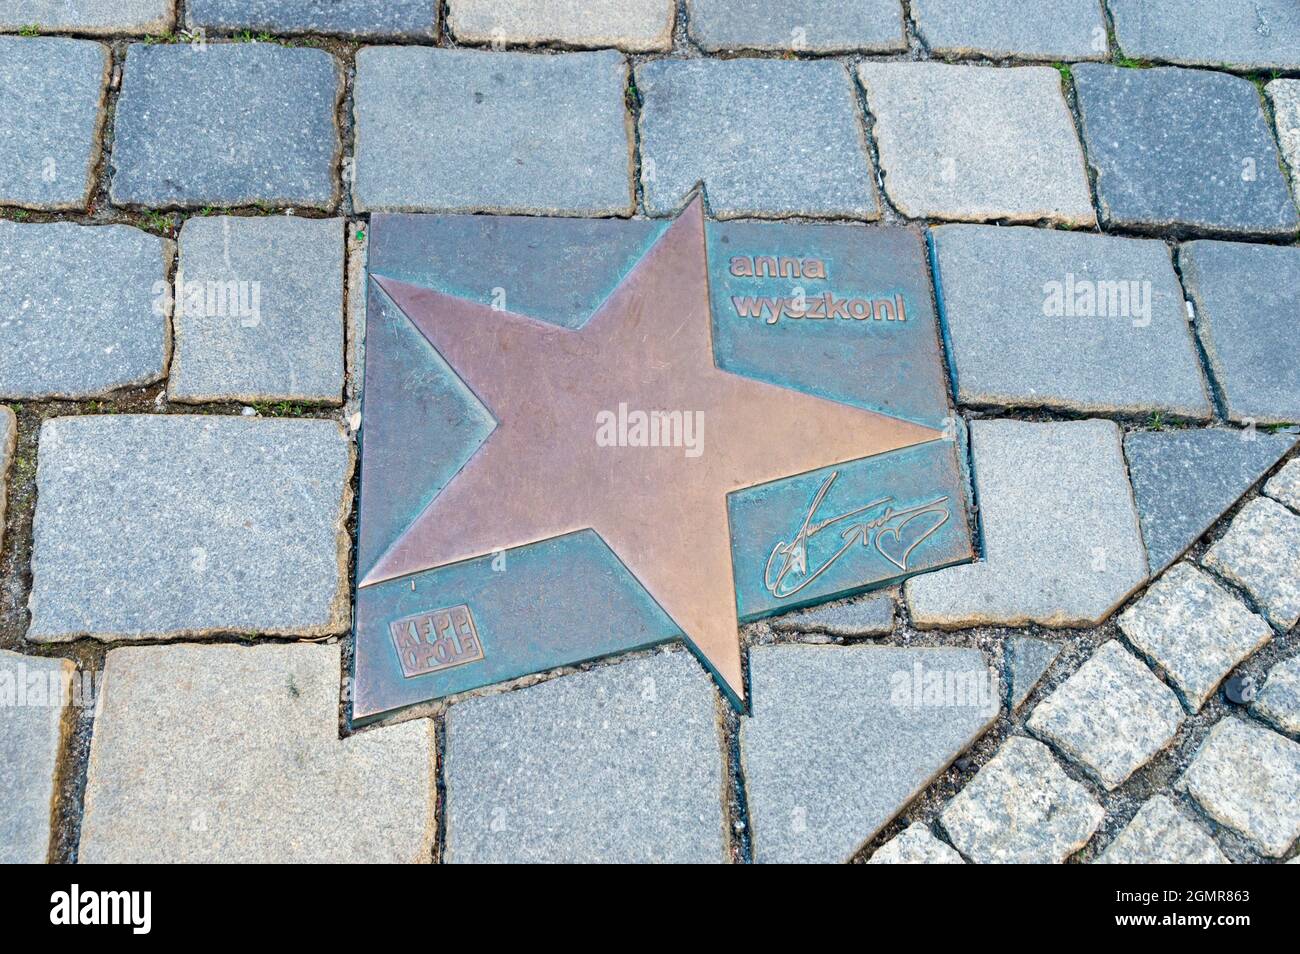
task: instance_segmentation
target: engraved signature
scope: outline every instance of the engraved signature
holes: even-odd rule
[[[828,476],[816,494],[798,532],[791,542],[780,541],[775,545],[765,566],[764,585],[775,598],[784,598],[794,595],[815,581],[840,559],[859,539],[864,547],[873,546],[878,553],[901,571],[907,571],[909,558],[916,548],[949,521],[948,495],[908,509],[895,509],[893,497],[883,497],[848,512],[821,520],[815,520],[816,514],[840,472],[836,471]],[[838,528],[842,545],[811,572],[808,565],[809,542],[830,528]],[[908,543],[903,542],[903,531],[918,521],[923,532]],[[887,548],[885,541],[890,538],[894,542]],[[773,576],[773,570],[779,561],[779,569]]]

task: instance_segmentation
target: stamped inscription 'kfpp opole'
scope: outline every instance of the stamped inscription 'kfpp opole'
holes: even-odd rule
[[[475,623],[468,605],[464,604],[408,616],[390,623],[389,627],[405,677],[409,678],[455,667],[483,659],[484,654]]]

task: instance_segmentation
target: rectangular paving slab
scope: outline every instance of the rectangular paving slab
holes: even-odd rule
[[[1126,56],[1183,64],[1256,70],[1300,68],[1300,7],[1291,0],[1108,0],[1118,42]]]
[[[431,40],[437,37],[437,4],[424,0],[333,0],[323,3],[318,0],[188,0],[185,7],[186,24],[189,28],[224,31],[245,30],[263,31],[278,34],[321,33],[365,37]]]
[[[961,628],[977,625],[1023,625],[1032,621],[1051,626],[1091,626],[1102,621],[1147,578],[1147,563],[1120,446],[1120,430],[1113,422],[1096,420],[1048,423],[977,420],[970,425],[974,475],[983,537],[983,558],[977,563],[940,570],[908,580],[904,591],[915,623],[922,628]]]
[[[756,862],[836,863],[846,861],[986,730],[1001,710],[997,682],[979,650],[941,647],[918,648],[775,645],[754,647],[749,654],[754,712],[741,722],[741,755],[751,820]]]
[[[1060,74],[1047,66],[1000,69],[929,62],[865,62],[857,68],[874,126],[885,190],[896,208],[907,216],[951,220],[1031,222],[1044,219],[1063,224],[1091,226],[1095,220],[1082,153],[1062,90]]]
[[[633,211],[632,140],[624,98],[628,72],[623,56],[611,51],[550,55],[409,47],[364,48],[357,56],[354,101],[357,145],[353,199],[358,212],[390,210],[547,213],[576,215],[629,215]]]
[[[662,51],[671,48],[676,15],[676,0],[514,0],[447,0],[448,27],[459,42],[469,44],[489,43],[498,49],[501,45],[556,43],[574,47],[613,47],[635,52]]]
[[[1300,316],[1295,307],[1295,289],[1300,286],[1300,248],[1198,240],[1180,247],[1179,260],[1186,289],[1196,308],[1198,333],[1230,420],[1253,423],[1300,422]]]
[[[174,322],[177,345],[169,382],[169,398],[181,401],[283,401],[337,404],[342,400],[344,373],[344,221],[340,219],[307,219],[299,216],[223,217],[189,218],[181,233]]]
[[[965,0],[912,0],[910,8],[920,39],[932,52],[958,56],[980,55],[992,58],[1009,57],[1032,60],[1077,60],[1104,59],[1108,51],[1106,26],[1099,0],[1036,0],[1028,4],[1015,0],[982,0],[978,4]]]
[[[336,174],[341,148],[335,111],[343,89],[338,61],[322,50],[287,47],[270,43],[210,43],[197,49],[189,44],[131,45],[127,51],[121,93],[116,109],[110,192],[114,204],[155,208],[265,205],[328,209],[338,200]]]
[[[85,209],[94,187],[92,175],[100,154],[106,89],[111,63],[108,47],[93,41],[58,38],[0,37],[0,204],[47,210]]]
[[[764,0],[687,0],[686,10],[691,38],[704,49],[711,52],[730,50],[782,50],[823,53],[862,51],[882,52],[907,49],[902,7],[898,0],[855,0],[849,4],[841,0],[785,0],[775,3]]]
[[[717,723],[716,695],[708,675],[688,652],[678,652],[625,661],[508,693],[453,704],[447,716],[446,767],[446,861],[453,863],[722,863],[726,858],[722,804],[723,760]]]
[[[1168,230],[1248,236],[1288,237],[1295,234],[1300,223],[1279,163],[1278,149],[1262,107],[1259,92],[1249,80],[1217,72],[1172,68],[1134,69],[1087,63],[1074,67],[1075,87],[1088,159],[1096,175],[1096,193],[1104,225],[1166,234]]]
[[[958,399],[961,403],[1040,407],[1104,413],[1143,413],[1154,411],[1204,419],[1213,414],[1185,310],[1183,293],[1165,243],[1045,229],[947,224],[932,230],[941,307]]]
[[[1269,83],[1264,90],[1273,107],[1274,121],[1283,156],[1290,169],[1293,195],[1300,196],[1300,79],[1278,79]]]
[[[433,723],[423,719],[339,739],[341,656],[339,645],[179,646],[119,648],[108,653],[87,773],[79,854],[82,863],[429,863],[435,836],[435,752]]]
[[[1133,431],[1125,435],[1124,448],[1153,576],[1160,573],[1202,536],[1228,510],[1296,444],[1296,438],[1283,434],[1268,434],[1260,430],[1238,430],[1222,428]]]
[[[86,635],[104,639],[164,638],[219,633],[321,635],[343,632],[348,624],[347,556],[352,446],[336,422],[324,420],[266,420],[248,417],[123,415],[55,418],[45,422],[40,433],[34,532],[30,640],[63,641]]]
[[[0,8],[0,30],[13,30],[34,26],[45,32],[70,32],[104,35],[127,33],[138,34],[167,34],[175,24],[175,0],[7,0]]]
[[[16,448],[17,430],[16,416],[10,408],[0,405],[0,553],[4,542],[5,522],[5,513],[9,472]]]
[[[0,399],[86,398],[164,378],[171,347],[167,275],[175,250],[174,243],[125,225],[83,226],[65,222],[20,224],[0,220]]]
[[[68,698],[64,683],[76,669],[71,660],[28,656],[0,650],[0,864],[39,864],[47,861],[51,829],[51,816],[58,759],[63,741],[62,723]]]
[[[880,212],[854,88],[847,70],[840,63],[762,59],[653,61],[637,67],[635,83],[640,96],[641,176],[647,213],[654,216],[669,215],[681,208],[698,181],[704,182],[711,211],[719,218],[800,216],[875,219]],[[809,116],[818,117],[815,134],[808,129]]]

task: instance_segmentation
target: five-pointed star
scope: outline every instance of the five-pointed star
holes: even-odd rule
[[[702,201],[697,196],[582,327],[571,330],[387,278],[373,278],[494,416],[498,425],[472,458],[365,575],[364,586],[589,528],[594,529],[684,633],[699,655],[743,706],[744,691],[726,499],[732,491],[937,438],[935,430],[719,370],[714,360]],[[692,458],[680,447],[601,446],[597,440],[598,414],[617,410],[621,403],[633,410],[703,412],[702,453]]]

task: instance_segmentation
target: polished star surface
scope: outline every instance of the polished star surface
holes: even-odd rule
[[[714,361],[703,205],[696,197],[581,328],[572,330],[381,276],[372,277],[495,418],[496,427],[474,455],[363,577],[362,587],[590,528],[599,534],[630,572],[674,621],[702,659],[738,701],[745,698],[726,498],[733,491],[939,438],[932,429],[720,370]],[[596,437],[602,413],[617,413],[621,404],[632,411],[702,412],[702,453],[691,457],[683,447],[601,446]]]

